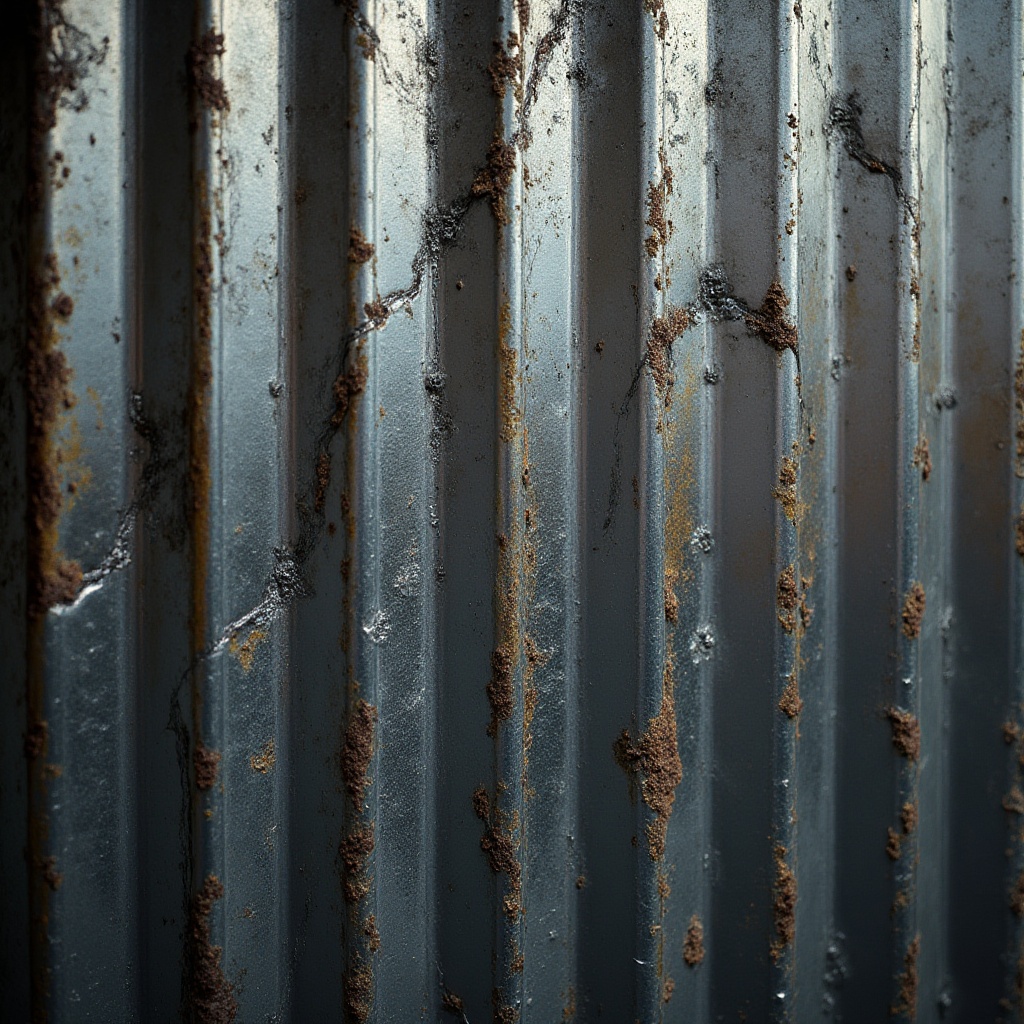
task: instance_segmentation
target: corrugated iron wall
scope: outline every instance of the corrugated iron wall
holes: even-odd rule
[[[42,0],[11,10],[0,69],[2,357],[0,505],[3,673],[0,749],[0,963],[6,1019],[42,1021],[615,1021],[1015,1021],[1024,1014],[1024,486],[1024,327],[1019,276],[1022,239],[1022,13],[1020,0],[814,0],[778,5],[747,0],[222,0],[195,4]]]

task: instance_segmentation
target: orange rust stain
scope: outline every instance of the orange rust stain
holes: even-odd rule
[[[276,766],[276,753],[274,740],[270,739],[264,745],[259,753],[251,755],[249,760],[251,769],[256,772],[267,774]]]

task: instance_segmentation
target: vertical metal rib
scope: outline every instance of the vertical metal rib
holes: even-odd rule
[[[32,924],[32,1020],[65,1019],[75,1007],[108,1019],[126,1019],[136,1013],[138,974],[135,886],[134,688],[133,569],[127,545],[133,524],[129,510],[132,480],[130,407],[134,346],[131,266],[133,147],[124,127],[132,111],[132,7],[114,3],[102,8],[71,2],[38,9],[35,112],[32,120],[27,374],[29,481],[28,691],[25,751],[29,761],[28,865]]]
[[[521,193],[522,278],[523,463],[521,477],[512,483],[523,494],[523,703],[523,900],[525,916],[521,947],[523,978],[521,1020],[544,1023],[561,1010],[563,1020],[573,1017],[575,1007],[577,912],[585,863],[578,830],[578,732],[580,725],[579,635],[580,497],[580,371],[583,357],[578,318],[578,141],[575,84],[570,75],[579,60],[578,14],[556,0],[531,5],[527,20],[518,8],[515,24],[522,53],[521,78],[511,86],[529,90],[529,124],[520,116],[522,189]],[[542,59],[544,74],[533,72]]]
[[[655,236],[658,202],[662,202],[667,234],[646,261],[658,321],[670,327],[677,310],[686,311],[687,329],[670,345],[669,372],[675,381],[664,395],[655,387],[661,421],[662,473],[656,484],[664,494],[662,589],[666,670],[662,683],[671,682],[681,776],[667,829],[664,860],[655,867],[658,909],[657,958],[660,966],[662,1014],[666,1020],[703,1020],[709,1016],[710,974],[704,932],[711,907],[710,845],[712,757],[711,735],[712,671],[707,638],[714,639],[713,604],[713,444],[714,404],[719,371],[710,323],[695,314],[695,303],[713,234],[714,214],[708,207],[712,171],[706,162],[710,136],[705,87],[710,76],[707,20],[682,3],[667,4],[657,111],[657,138],[648,143],[651,177],[645,187],[643,239]],[[647,374],[660,365],[651,321],[642,325],[649,334]],[[641,857],[649,860],[649,850],[641,848]]]

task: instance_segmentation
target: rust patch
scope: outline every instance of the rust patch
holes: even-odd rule
[[[1024,794],[1019,787],[1015,785],[1011,789],[1004,797],[1002,801],[1002,807],[1007,812],[1019,815],[1024,814]]]
[[[664,41],[669,27],[669,21],[668,16],[664,8],[664,0],[644,0],[644,9],[646,13],[650,14],[654,22],[653,29],[655,34],[660,40]]]
[[[480,840],[480,847],[487,857],[490,868],[496,874],[505,874],[508,879],[509,892],[503,901],[503,909],[510,920],[515,920],[522,911],[521,894],[521,865],[517,857],[511,837],[518,823],[518,814],[514,814],[510,823],[506,822],[506,816],[495,808],[492,813],[491,801],[485,789],[481,787],[474,792],[472,799],[474,814],[488,827]]]
[[[442,997],[441,1007],[447,1012],[453,1015],[460,1017],[464,1017],[464,1001],[459,996],[445,988]]]
[[[699,916],[695,913],[691,917],[684,940],[683,951],[683,959],[687,966],[694,968],[700,965],[703,961],[705,956],[704,937],[704,929]]]
[[[494,92],[497,96],[503,98],[506,94],[508,83],[514,83],[517,100],[521,100],[521,89],[520,80],[523,66],[519,35],[511,31],[504,46],[500,40],[495,40],[495,54],[487,68],[491,78]]]
[[[1011,910],[1016,917],[1020,918],[1024,917],[1024,871],[1018,877],[1011,891],[1009,905]]]
[[[796,627],[796,611],[798,604],[798,591],[795,576],[794,566],[790,564],[780,573],[777,583],[777,617],[785,633],[792,633]]]
[[[498,135],[493,140],[488,149],[486,163],[478,170],[471,187],[471,195],[475,198],[486,198],[490,204],[492,212],[499,225],[505,225],[511,222],[507,210],[506,194],[514,173],[516,164],[516,152],[514,146],[506,142]]]
[[[921,741],[919,721],[913,714],[891,706],[886,712],[891,724],[893,745],[900,754],[913,762],[919,758]]]
[[[340,757],[342,774],[347,791],[354,807],[358,812],[362,812],[365,796],[365,792],[369,782],[367,773],[371,762],[373,752],[375,724],[377,720],[377,709],[366,701],[359,697],[355,702],[349,721]]]
[[[674,993],[675,983],[670,976],[663,981],[662,988],[662,1000],[663,1004],[669,1003]]]
[[[44,720],[33,722],[26,732],[24,743],[24,751],[26,759],[33,760],[45,754],[48,742],[48,722]]]
[[[770,951],[773,962],[778,962],[786,947],[792,946],[795,936],[795,912],[797,897],[797,884],[795,876],[786,860],[788,850],[780,844],[774,848],[775,872],[773,915],[777,937],[772,943]]]
[[[531,0],[515,0],[515,4],[521,28],[525,32],[529,25],[531,9]]]
[[[789,719],[796,719],[802,711],[803,703],[799,691],[798,681],[795,673],[791,673],[787,678],[788,680],[778,703],[778,707]]]
[[[499,314],[499,342],[498,347],[499,373],[500,439],[506,443],[512,443],[516,438],[522,418],[517,399],[518,387],[518,354],[516,349],[506,343],[506,339],[511,328],[510,305],[507,301],[502,304]]]
[[[42,270],[31,275],[29,287],[25,388],[27,411],[27,480],[29,497],[28,536],[29,547],[28,608],[30,618],[39,618],[56,605],[73,603],[82,587],[82,571],[78,562],[66,559],[57,549],[58,522],[63,501],[59,471],[62,455],[53,438],[60,413],[76,404],[70,387],[72,372],[61,349],[53,317],[63,297],[73,306],[69,297],[63,294],[50,306],[49,296],[60,282],[55,255],[48,254],[42,258]]]
[[[348,262],[358,265],[366,264],[375,255],[375,246],[367,240],[363,232],[357,227],[353,227],[350,232],[348,251]]]
[[[233,994],[233,985],[227,981],[222,968],[222,947],[211,945],[209,918],[213,905],[225,895],[223,885],[214,874],[206,876],[202,889],[193,896],[190,929],[192,960],[190,999],[196,1024],[230,1024],[237,1015],[237,1003]]]
[[[270,739],[264,745],[260,752],[256,754],[250,755],[249,763],[252,770],[263,774],[267,774],[276,766],[276,753],[274,740]]]
[[[488,728],[488,733],[493,736],[496,732],[498,724],[511,719],[514,709],[514,688],[513,684],[514,662],[510,644],[506,643],[492,651],[491,662],[492,674],[486,688],[492,711],[492,718]]]
[[[928,482],[932,471],[932,462],[928,437],[922,434],[918,443],[914,448],[913,459],[913,466],[920,468],[922,481]]]
[[[570,985],[567,992],[565,1005],[562,1011],[562,1021],[567,1022],[575,1020],[577,1011],[577,1004],[575,987]]]
[[[339,851],[343,872],[343,887],[345,900],[351,905],[356,904],[370,892],[370,881],[365,872],[366,864],[375,846],[375,827],[371,824],[354,828],[350,834],[343,839],[339,847]]]
[[[339,374],[332,386],[332,392],[335,404],[335,408],[332,418],[332,424],[337,427],[342,423],[348,410],[356,397],[364,392],[368,380],[367,361],[364,353],[360,353],[358,357],[348,371]]]
[[[1024,478],[1024,329],[1021,330],[1019,357],[1015,368],[1014,389],[1016,420],[1015,436],[1016,440],[1016,459],[1015,472],[1018,477]]]
[[[887,833],[886,852],[890,859],[894,861],[899,860],[901,853],[901,837],[892,827],[888,827]]]
[[[57,858],[54,856],[47,856],[42,863],[42,872],[43,880],[50,890],[54,892],[60,889],[63,883],[64,877],[57,869]]]
[[[196,786],[200,790],[207,791],[213,788],[216,783],[222,756],[219,752],[209,749],[201,742],[197,742],[193,755],[193,762]]]
[[[920,937],[918,934],[910,944],[904,958],[904,970],[899,974],[898,984],[897,1001],[891,1009],[891,1013],[895,1016],[903,1015],[912,1021],[916,1019],[919,984],[917,962],[920,950]]]
[[[390,315],[389,310],[379,294],[378,294],[375,299],[364,304],[364,312],[368,319],[372,321],[379,326],[383,326],[387,321]]]
[[[905,636],[909,639],[915,639],[919,637],[926,604],[926,597],[924,589],[920,583],[915,581],[906,595],[902,611],[902,628]]]
[[[359,1024],[366,1024],[369,1018],[373,999],[373,975],[370,966],[357,957],[344,975],[343,986],[346,1015],[346,1020]]]
[[[662,178],[657,182],[649,182],[648,187],[648,215],[645,223],[651,230],[651,234],[644,240],[644,248],[650,258],[656,258],[668,241],[672,232],[672,223],[667,217],[666,210],[667,200],[673,189],[673,173],[666,160],[664,152],[660,152],[659,157],[662,168]]]
[[[674,588],[678,578],[678,571],[666,568],[664,582],[664,612],[666,621],[674,625],[679,623],[679,600]]]
[[[1024,559],[1024,509],[1023,507],[1015,522],[1015,549],[1017,554]]]
[[[645,802],[656,815],[646,828],[651,860],[660,860],[664,857],[667,828],[675,798],[675,790],[681,782],[683,774],[678,745],[674,699],[670,689],[666,688],[663,693],[661,706],[658,715],[650,720],[647,729],[634,745],[628,730],[624,730],[616,742],[614,750],[617,762],[631,772],[643,774],[641,791]]]
[[[256,628],[240,644],[236,635],[229,640],[229,653],[236,657],[245,673],[249,672],[253,665],[256,651],[259,645],[268,635],[264,630]]]
[[[379,951],[381,942],[379,932],[374,914],[370,914],[364,923],[363,933],[367,940],[367,944],[370,951],[375,953]]]
[[[669,367],[671,351],[674,341],[681,336],[690,325],[690,316],[686,309],[678,307],[667,308],[664,314],[655,318],[651,325],[651,334],[647,350],[647,360],[651,375],[659,392],[668,404],[667,390],[675,383]]]
[[[772,491],[773,497],[780,502],[786,518],[796,525],[803,511],[797,499],[797,461],[786,455],[781,462],[779,474],[779,486]]]
[[[223,57],[225,50],[223,34],[217,33],[211,28],[196,42],[189,49],[187,62],[189,77],[196,96],[201,104],[210,110],[225,111],[231,109],[224,83],[216,72],[217,62]]]
[[[316,484],[314,502],[314,508],[317,513],[323,513],[325,506],[326,494],[330,484],[332,458],[329,450],[324,450],[318,455],[316,467]]]
[[[909,835],[916,829],[918,821],[918,809],[916,803],[910,802],[905,802],[901,810],[901,824],[904,835]]]
[[[744,320],[748,329],[777,351],[789,350],[798,355],[798,339],[796,326],[788,319],[785,312],[791,302],[780,281],[776,278],[769,287],[759,309],[751,311],[745,315]]]

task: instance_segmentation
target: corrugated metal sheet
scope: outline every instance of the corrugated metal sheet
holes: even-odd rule
[[[40,0],[10,12],[1,69],[3,429],[0,961],[6,1015],[39,1021],[746,1021],[1019,1020],[1024,1012],[1024,629],[1024,333],[1020,287],[1022,14],[1020,0],[814,0],[778,5],[741,0],[338,0],[171,3]]]

